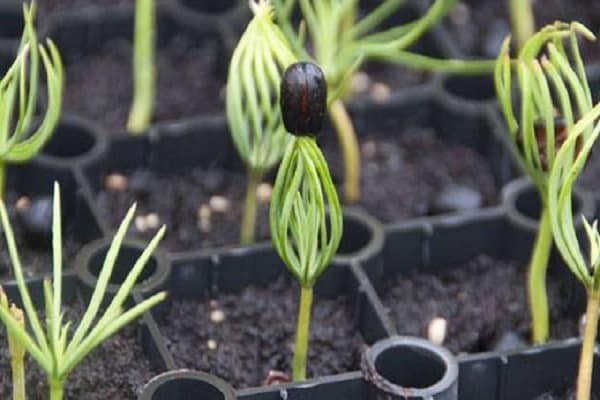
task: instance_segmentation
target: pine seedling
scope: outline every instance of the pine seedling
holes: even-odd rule
[[[133,47],[133,100],[127,124],[128,131],[133,134],[140,134],[146,131],[150,124],[154,110],[156,73],[155,68],[155,57],[156,13],[154,0],[135,0],[135,13]]]
[[[591,395],[593,367],[600,306],[600,234],[597,220],[591,224],[581,215],[589,246],[589,252],[587,260],[579,243],[573,218],[572,199],[572,188],[577,178],[585,165],[594,144],[600,133],[600,103],[580,116],[579,121],[570,127],[567,138],[555,158],[548,181],[548,206],[552,231],[556,246],[569,269],[585,288],[587,294],[586,323],[583,335],[576,388],[576,400],[589,400]]]
[[[301,292],[293,364],[293,380],[302,380],[306,379],[306,364],[308,348],[309,328],[314,285],[329,264],[337,250],[342,236],[343,222],[341,206],[325,160],[316,142],[316,135],[320,129],[325,112],[327,87],[324,76],[319,67],[311,63],[292,64],[286,71],[281,86],[281,107],[286,129],[295,136],[287,148],[277,174],[270,207],[270,225],[272,240],[275,248],[289,270],[299,283]]]
[[[47,48],[38,43],[37,35],[33,24],[36,10],[35,1],[29,5],[23,4],[23,10],[25,25],[18,54],[14,62],[0,81],[0,200],[5,198],[5,185],[6,165],[13,163],[25,163],[38,154],[41,149],[52,135],[59,119],[60,114],[64,81],[63,68],[58,50],[51,40],[47,40]],[[38,128],[31,135],[32,124],[37,102],[39,58],[41,57],[45,70],[48,95],[47,110]],[[16,114],[18,119],[13,123],[12,118]]]
[[[47,375],[50,400],[62,400],[65,381],[74,368],[99,345],[166,297],[164,292],[158,293],[125,311],[124,305],[146,264],[165,232],[165,227],[161,228],[137,260],[105,310],[100,312],[101,307],[120,248],[135,213],[135,205],[131,207],[119,228],[110,246],[89,303],[77,327],[71,336],[71,322],[63,322],[62,299],[62,238],[60,196],[58,184],[54,185],[53,216],[53,280],[46,279],[43,286],[46,322],[45,327],[41,322],[35,309],[24,278],[22,266],[4,202],[0,201],[0,217],[14,275],[23,304],[25,320],[30,327],[30,331],[5,307],[0,307],[0,319],[4,324],[13,343],[22,346]]]
[[[9,333],[8,338],[8,344],[11,368],[12,378],[13,400],[26,400],[26,393],[24,360],[26,352],[25,349],[17,339]],[[23,311],[14,304],[9,304],[5,293],[0,286],[0,307],[3,307],[4,312],[12,314],[18,324],[25,330],[25,323]]]
[[[240,40],[233,54],[229,69],[226,96],[227,119],[234,144],[248,171],[248,177],[241,230],[241,244],[249,244],[254,242],[257,207],[256,190],[266,172],[279,162],[290,139],[283,125],[279,108],[279,87],[284,69],[296,60],[284,36],[273,21],[274,13],[268,0],[251,0],[250,4],[254,16]]]
[[[532,341],[537,344],[547,341],[549,329],[549,315],[546,288],[546,274],[552,242],[552,235],[548,205],[548,179],[558,151],[571,133],[577,117],[586,115],[592,108],[592,99],[577,41],[577,35],[594,40],[594,35],[581,24],[557,22],[542,29],[528,40],[518,53],[515,61],[510,58],[510,37],[505,40],[496,63],[495,74],[496,93],[508,126],[508,132],[519,163],[535,184],[540,197],[541,213],[537,235],[529,266],[527,289],[532,323]],[[513,75],[516,75],[516,87],[518,96],[513,96]],[[592,132],[585,130],[580,140],[585,141]]]

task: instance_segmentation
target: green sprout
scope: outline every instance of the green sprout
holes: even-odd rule
[[[330,96],[328,100],[330,119],[337,134],[344,162],[344,198],[347,203],[356,203],[360,196],[360,158],[358,142],[353,124],[342,100],[348,97],[351,78],[364,61],[371,60],[397,64],[421,70],[466,74],[489,73],[493,70],[493,61],[440,60],[406,50],[412,45],[425,33],[450,11],[458,0],[436,0],[428,11],[419,19],[399,26],[377,31],[378,27],[403,6],[405,0],[385,0],[369,14],[358,20],[358,0],[273,0],[277,15],[277,20],[298,58],[304,60],[310,60],[311,56],[305,48],[306,33],[310,34],[310,41],[314,51],[314,59],[323,69],[327,78]],[[293,28],[292,16],[297,9],[301,11],[302,21],[298,29]]]
[[[27,162],[38,153],[51,136],[59,119],[61,107],[63,85],[64,81],[63,68],[58,50],[52,41],[47,41],[48,51],[43,45],[39,44],[33,24],[36,8],[34,2],[30,5],[24,4],[23,9],[25,25],[18,54],[14,62],[0,81],[0,200],[5,198],[6,164]],[[45,68],[48,94],[48,107],[38,129],[30,135],[32,128],[32,122],[36,109],[38,82],[39,76],[38,72],[40,55]],[[13,123],[12,118],[16,114],[18,119]]]
[[[301,290],[293,364],[293,380],[302,380],[306,379],[306,366],[308,346],[310,317],[313,295],[313,288],[318,278],[325,270],[338,248],[342,234],[343,222],[341,206],[326,162],[314,136],[319,129],[326,107],[326,84],[322,72],[316,65],[308,63],[297,63],[287,69],[282,81],[281,100],[283,117],[289,132],[296,136],[288,146],[284,155],[277,174],[270,206],[270,227],[273,245],[293,276],[298,280]]]
[[[278,103],[278,93],[283,71],[288,65],[296,61],[284,36],[273,21],[273,10],[268,0],[252,0],[250,3],[254,16],[240,40],[233,54],[230,66],[226,94],[226,107],[228,123],[235,146],[248,170],[248,178],[241,229],[241,244],[251,244],[254,240],[257,208],[256,197],[256,190],[266,172],[279,162],[290,139],[283,125]]]
[[[155,77],[156,75],[154,61],[155,43],[155,9],[154,0],[136,0],[135,5],[135,12],[133,54],[133,100],[127,124],[127,130],[133,134],[139,134],[146,131],[151,121],[154,107],[155,95]]]
[[[165,232],[165,227],[161,228],[138,259],[103,313],[99,313],[122,243],[135,213],[135,205],[131,207],[116,234],[108,251],[96,285],[87,308],[72,336],[70,334],[71,322],[63,323],[63,313],[61,309],[62,293],[62,244],[60,194],[58,184],[54,184],[53,219],[53,280],[46,279],[43,286],[46,322],[45,331],[36,312],[28,289],[25,282],[20,259],[5,205],[0,200],[0,217],[10,257],[14,275],[23,304],[27,321],[31,328],[32,334],[27,331],[23,325],[6,307],[0,307],[0,319],[6,327],[9,337],[20,344],[40,366],[47,376],[50,389],[50,400],[59,400],[63,398],[64,383],[71,371],[93,350],[104,341],[166,297],[164,292],[158,293],[125,311],[124,305],[137,280]]]
[[[520,50],[530,37],[534,35],[535,31],[535,24],[532,7],[532,0],[509,0],[509,12],[513,35],[516,40],[517,46]]]
[[[9,334],[8,337],[8,343],[11,366],[12,376],[13,400],[26,400],[24,362],[26,351],[22,344],[15,337]],[[23,311],[14,304],[9,305],[6,295],[0,286],[0,307],[2,307],[6,313],[12,314],[15,319],[22,328],[25,329],[25,323]]]
[[[528,294],[532,325],[532,338],[534,343],[543,343],[548,339],[549,317],[546,287],[546,275],[552,240],[550,216],[548,209],[548,179],[558,151],[571,132],[577,116],[584,116],[592,107],[592,99],[577,41],[578,34],[592,40],[595,36],[581,24],[557,22],[544,28],[529,39],[519,52],[516,60],[511,61],[509,53],[509,37],[504,42],[495,68],[495,83],[497,95],[508,126],[508,130],[520,164],[533,181],[539,193],[542,208],[537,235],[529,266],[528,283]],[[513,105],[512,71],[516,69],[519,99],[519,105]],[[518,109],[520,114],[518,120],[513,109]],[[583,134],[583,140],[587,139],[588,131]],[[573,99],[576,105],[576,111],[571,105]]]
[[[600,103],[593,108],[583,113],[579,121],[570,127],[568,137],[556,156],[549,178],[548,205],[553,236],[557,247],[568,268],[583,285],[587,292],[586,322],[580,354],[580,360],[576,391],[576,400],[589,400],[591,395],[594,352],[596,345],[596,340],[600,307],[600,237],[597,220],[590,224],[582,215],[582,219],[589,245],[589,259],[585,259],[577,237],[573,219],[572,198],[572,187],[584,166],[594,144],[600,133]]]

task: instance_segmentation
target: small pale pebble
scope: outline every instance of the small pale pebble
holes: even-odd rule
[[[104,183],[106,190],[113,192],[121,192],[126,190],[128,186],[128,178],[121,174],[114,173],[107,176]]]
[[[372,88],[370,93],[373,100],[378,103],[384,103],[389,100],[391,93],[390,87],[385,84],[377,82],[373,84]]]
[[[215,323],[219,323],[225,320],[225,315],[223,311],[219,309],[216,309],[211,312],[210,317],[211,321]]]
[[[228,211],[230,206],[230,203],[228,199],[223,196],[212,196],[209,201],[210,207],[214,212],[224,213]]]
[[[441,317],[434,317],[430,322],[428,326],[427,333],[428,340],[437,345],[442,345],[446,339],[447,331],[447,327],[448,323],[446,319]]]
[[[210,350],[216,350],[217,348],[217,343],[214,339],[210,339],[207,341],[207,345],[209,349]]]
[[[160,222],[160,220],[159,216],[155,213],[150,213],[145,217],[146,219],[146,225],[149,230],[154,230],[158,229]]]
[[[28,209],[31,205],[31,200],[30,198],[26,196],[22,196],[16,201],[15,205],[16,209],[22,211]]]
[[[272,193],[272,186],[268,183],[263,183],[259,184],[256,191],[256,195],[260,203],[268,203],[270,200]]]
[[[212,213],[211,208],[207,205],[202,205],[198,208],[197,215],[197,225],[199,229],[203,232],[209,232],[211,229],[211,217]]]
[[[203,204],[198,208],[197,213],[197,219],[199,220],[203,220],[210,219],[211,217],[212,212],[210,206]]]
[[[364,158],[368,159],[372,159],[375,157],[377,150],[375,142],[369,140],[362,144],[361,148],[361,152]]]
[[[359,71],[353,75],[351,83],[351,88],[352,92],[357,93],[362,93],[367,92],[371,84],[371,80],[368,74],[362,71]]]
[[[143,233],[145,233],[148,229],[146,218],[145,216],[140,215],[135,217],[135,226],[137,231]]]

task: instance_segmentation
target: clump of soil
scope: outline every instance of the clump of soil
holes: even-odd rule
[[[416,127],[409,127],[398,135],[382,137],[373,135],[361,139],[361,194],[360,205],[384,223],[392,223],[409,218],[435,214],[434,205],[437,196],[447,187],[458,185],[469,188],[480,194],[483,206],[495,204],[497,200],[497,191],[490,165],[485,158],[474,150],[462,145],[449,143],[438,139],[431,129]],[[338,184],[340,194],[343,181],[343,165],[337,146],[331,145],[324,148],[325,155],[329,163],[333,178]]]
[[[281,278],[266,288],[250,287],[237,294],[224,294],[211,301],[174,301],[160,328],[178,366],[205,371],[221,377],[237,388],[261,386],[270,369],[290,373],[295,336],[299,291],[298,286]],[[308,377],[323,376],[357,370],[360,359],[361,339],[355,328],[355,324],[350,314],[348,299],[343,296],[333,300],[316,299],[313,305],[310,332]],[[221,313],[222,321],[216,318],[216,313]]]
[[[170,120],[220,112],[224,109],[221,91],[225,81],[225,76],[221,76],[215,71],[216,55],[215,48],[211,43],[198,44],[186,36],[175,36],[166,46],[158,48],[156,58],[157,83],[154,122]],[[86,116],[101,123],[111,134],[124,132],[132,99],[132,75],[131,58],[132,50],[131,41],[124,39],[115,39],[106,43],[100,51],[69,63],[66,68],[67,83],[64,98],[64,107],[67,111]]]
[[[444,317],[448,322],[447,336],[444,345],[455,353],[475,353],[493,350],[495,344],[505,332],[515,332],[527,340],[530,336],[530,322],[525,287],[525,267],[519,263],[495,259],[485,255],[481,255],[463,265],[435,275],[419,273],[406,276],[399,276],[385,287],[382,293],[382,298],[400,334],[424,336],[431,320],[436,317]],[[551,315],[551,338],[556,339],[578,336],[577,316],[565,318],[564,304],[560,301],[566,298],[563,287],[555,280],[549,278],[548,287]]]
[[[90,353],[68,377],[65,386],[65,400],[77,400],[132,399],[137,397],[142,386],[150,380],[152,376],[156,374],[138,341],[135,324],[131,324]],[[48,388],[46,376],[30,356],[26,356],[26,390],[28,399],[41,400],[48,399]],[[10,377],[10,362],[8,354],[6,332],[3,328],[0,332],[0,368],[2,372],[0,382],[0,399],[11,399],[12,393]],[[78,303],[72,306],[65,306],[65,320],[77,321],[83,313],[84,307]],[[71,334],[76,327],[74,323],[71,327]]]
[[[25,277],[30,277],[51,274],[52,268],[52,244],[50,236],[45,243],[39,238],[28,235],[17,215],[17,210],[15,205],[20,197],[16,192],[8,190],[7,195],[7,209],[10,221]],[[63,268],[67,268],[73,260],[76,254],[82,246],[82,243],[76,239],[77,236],[74,231],[74,226],[70,225],[67,220],[63,225]],[[6,243],[4,233],[0,231],[0,279],[10,279],[14,278],[12,271],[12,264]]]

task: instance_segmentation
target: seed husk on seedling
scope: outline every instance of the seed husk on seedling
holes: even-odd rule
[[[287,67],[281,86],[281,111],[288,130],[295,136],[287,148],[279,168],[273,190],[270,208],[270,226],[272,241],[279,255],[300,286],[300,300],[292,374],[294,380],[306,380],[306,364],[308,348],[310,317],[313,298],[313,288],[336,252],[342,236],[343,219],[340,203],[325,160],[316,142],[317,132],[308,129],[320,129],[327,95],[324,75],[319,67],[313,64],[297,63]]]

